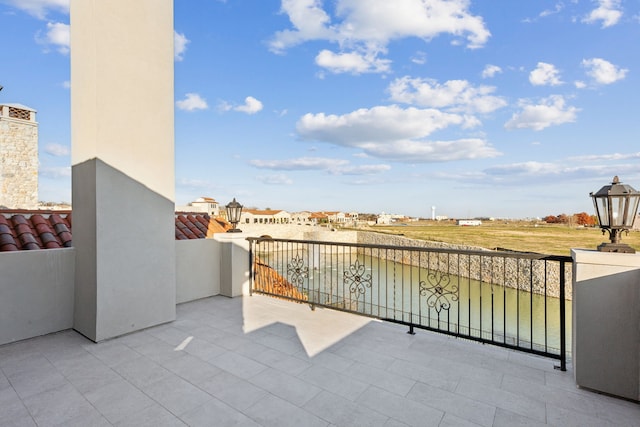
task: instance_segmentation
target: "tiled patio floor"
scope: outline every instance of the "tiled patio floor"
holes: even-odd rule
[[[0,426],[64,425],[75,426],[297,426],[519,426],[553,425],[562,426],[640,426],[640,405],[575,388],[571,373],[553,370],[554,361],[418,330],[415,336],[407,335],[405,327],[323,309],[312,311],[307,306],[260,296],[235,298],[215,297],[178,306],[178,318],[175,322],[95,345],[71,330],[0,347]]]

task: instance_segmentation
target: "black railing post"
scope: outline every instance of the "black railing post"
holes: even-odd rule
[[[560,368],[561,371],[566,371],[566,318],[565,295],[566,276],[565,267],[565,261],[560,261],[560,307]]]
[[[253,248],[255,241],[253,240],[249,240],[249,276],[250,282],[249,291],[249,295],[252,296],[254,283],[255,283],[254,273],[254,269],[253,267],[254,265]]]

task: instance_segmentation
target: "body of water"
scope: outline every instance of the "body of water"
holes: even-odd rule
[[[265,261],[307,297],[310,303],[317,303],[381,318],[422,326],[433,329],[556,354],[560,353],[560,299],[450,274],[441,267],[436,270],[354,253],[324,253],[311,251],[299,251],[289,259],[278,253],[259,254]],[[570,351],[571,321],[566,321],[567,355]],[[571,302],[566,300],[566,319],[571,320]]]

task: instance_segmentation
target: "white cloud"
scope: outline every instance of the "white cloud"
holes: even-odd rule
[[[468,48],[480,48],[486,43],[490,35],[481,17],[472,15],[468,9],[470,4],[468,0],[405,0],[401,2],[391,2],[387,0],[336,0],[333,19],[323,7],[322,0],[282,0],[281,12],[288,15],[292,28],[276,32],[269,43],[270,50],[279,54],[289,48],[307,41],[322,40],[337,43],[340,47],[340,54],[320,53],[315,61],[321,66],[330,65],[332,72],[353,72],[367,64],[369,72],[387,72],[389,64],[388,60],[379,59],[378,55],[385,53],[390,41],[413,37],[428,41],[440,35],[449,34],[458,40],[464,37]]]
[[[391,166],[384,164],[378,164],[376,165],[368,165],[350,166],[338,167],[330,169],[330,173],[337,175],[370,175],[382,173],[387,171],[391,169]]]
[[[36,34],[36,41],[43,45],[51,45],[55,46],[58,52],[65,55],[69,53],[70,49],[70,28],[68,24],[56,22],[48,22],[46,32],[43,36],[41,33]]]
[[[600,180],[604,179],[603,183],[612,178],[612,170],[627,177],[638,176],[638,167],[633,163],[619,163],[615,165],[603,158],[603,162],[598,164],[581,164],[574,158],[545,162],[539,162],[535,161],[496,165],[477,172],[470,171],[458,172],[437,172],[428,175],[438,179],[475,185],[522,187],[529,187],[539,185],[556,184],[561,181],[567,185],[571,183],[579,183],[579,191],[584,191],[585,182],[596,182],[595,190],[601,185]]]
[[[604,161],[627,160],[631,160],[640,159],[640,151],[635,153],[618,153],[598,155],[592,155],[578,156],[572,157],[568,160],[575,161]]]
[[[249,163],[255,167],[263,169],[284,170],[327,170],[335,167],[347,165],[349,162],[346,160],[330,158],[312,157],[300,157],[302,158],[297,158],[282,160],[251,160]]]
[[[450,161],[476,159],[497,157],[502,154],[481,139],[473,138],[464,139],[449,141],[425,141],[403,140],[394,141],[384,144],[369,143],[361,145],[364,151],[373,156],[401,162],[412,163],[446,162]]]
[[[519,101],[522,108],[522,112],[513,114],[512,118],[505,124],[505,129],[532,129],[538,131],[554,125],[558,125],[571,122],[575,122],[577,114],[580,110],[575,107],[565,105],[565,101],[563,97],[559,95],[554,95],[541,100],[540,104],[532,104],[527,101]]]
[[[444,113],[435,109],[401,108],[395,105],[374,107],[370,109],[360,109],[344,115],[327,115],[323,113],[311,114],[305,114],[297,123],[296,128],[299,135],[302,139],[329,142],[339,145],[356,147],[365,142],[382,142],[403,139],[421,138],[452,125],[459,125],[463,123],[463,117],[459,115]]]
[[[181,34],[174,30],[174,59],[177,61],[181,61],[183,60],[187,45],[191,41],[183,34]]]
[[[71,166],[66,166],[64,167],[41,167],[39,170],[39,175],[43,177],[55,179],[71,177]]]
[[[194,189],[198,190],[205,189],[216,189],[218,186],[210,181],[198,179],[185,178],[181,178],[177,181],[177,185],[182,188]]]
[[[293,185],[293,180],[283,174],[274,174],[272,175],[262,176],[258,176],[255,178],[265,184],[272,185]]]
[[[369,175],[381,173],[391,169],[391,166],[383,164],[369,165],[351,165],[349,161],[342,159],[315,157],[304,157],[281,160],[251,160],[249,163],[255,167],[262,169],[283,170],[323,170],[333,175]]]
[[[188,93],[185,95],[185,99],[177,101],[176,102],[177,107],[181,110],[188,111],[204,110],[208,109],[208,106],[206,100],[202,98],[199,94],[195,93]]]
[[[427,56],[426,52],[418,51],[411,59],[412,62],[416,64],[421,65],[425,64],[427,61]]]
[[[64,156],[68,156],[70,153],[70,147],[59,144],[51,143],[52,144],[47,144],[44,149],[44,152],[50,155],[58,157]]]
[[[440,85],[436,80],[416,78],[403,77],[393,81],[388,88],[393,101],[416,105],[424,107],[443,108],[453,112],[463,111],[470,113],[488,113],[503,107],[507,104],[504,98],[492,95],[496,87],[486,86],[473,87],[467,80],[450,80]]]
[[[587,16],[583,18],[582,22],[593,24],[601,20],[603,29],[614,25],[618,23],[623,14],[620,0],[596,0],[598,7],[590,12]]]
[[[557,173],[561,171],[562,167],[554,163],[544,163],[532,161],[528,162],[516,163],[505,165],[498,165],[484,170],[485,173],[492,175],[510,175],[519,174],[536,175],[553,173]]]
[[[592,58],[583,60],[581,65],[588,70],[586,72],[597,84],[610,84],[620,80],[624,79],[628,70],[626,69],[621,69],[613,64],[601,58]]]
[[[501,67],[495,65],[489,64],[487,64],[483,70],[482,73],[482,78],[490,78],[494,77],[497,73],[502,73],[502,71]]]
[[[71,82],[68,80],[67,80],[62,83],[62,87],[66,89],[70,89],[71,87]]]
[[[500,154],[484,141],[477,139],[466,139],[455,141],[438,141],[434,142],[425,140],[431,133],[455,125],[463,126],[474,121],[464,116],[446,113],[433,109],[401,108],[393,104],[392,106],[380,106],[369,109],[362,109],[340,116],[321,113],[303,115],[296,125],[297,133],[302,140],[321,141],[336,145],[362,149],[367,155],[393,160],[408,162],[434,162],[463,159],[493,157]]]
[[[556,14],[561,12],[564,8],[564,3],[560,2],[555,5],[553,9],[547,9],[543,11],[539,14],[539,17],[544,17]]]
[[[517,185],[534,182],[538,183],[579,180],[592,180],[598,177],[605,177],[610,180],[613,172],[611,163],[596,164],[592,165],[586,164],[575,164],[575,160],[567,159],[562,161],[542,163],[536,161],[493,166],[484,170],[480,176],[475,177],[474,181],[483,181],[487,183]],[[615,172],[628,175],[637,174],[637,167],[633,164],[615,164]]]
[[[249,114],[254,114],[262,110],[263,106],[262,102],[251,96],[245,97],[245,104],[239,106],[233,107],[233,110],[240,112],[243,112]]]
[[[530,83],[534,85],[541,86],[547,85],[550,86],[555,86],[563,84],[559,76],[559,72],[554,65],[542,62],[538,62],[536,69],[530,72],[529,79]]]
[[[321,0],[282,0],[281,13],[287,14],[294,30],[285,30],[277,32],[269,44],[270,48],[273,52],[280,53],[288,48],[304,42],[308,40],[329,39],[330,40],[335,38],[334,30],[328,27],[331,18],[322,8],[322,4]]]
[[[372,54],[362,54],[354,52],[348,53],[339,53],[337,54],[325,49],[320,52],[316,57],[315,61],[318,66],[328,69],[331,73],[349,73],[353,74],[370,73],[374,73],[389,72],[391,60],[381,59]]]
[[[67,14],[69,13],[70,0],[3,0],[3,2],[26,12],[39,19],[46,19],[47,11],[55,11]]]

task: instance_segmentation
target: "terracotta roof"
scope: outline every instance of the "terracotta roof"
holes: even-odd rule
[[[176,240],[182,240],[202,238],[208,238],[212,237],[214,233],[223,233],[232,227],[225,219],[219,217],[213,218],[206,214],[197,214],[177,214],[175,222],[175,234]]]
[[[308,300],[308,297],[300,292],[297,288],[282,276],[269,265],[256,256],[254,264],[255,277],[254,284],[256,290],[272,295],[277,295],[289,298],[292,298],[298,301],[304,301]]]
[[[204,196],[197,199],[193,202],[191,203],[201,203],[205,202],[208,203],[218,203],[214,198],[208,197],[204,197]]]
[[[72,218],[71,211],[50,211],[0,210],[0,252],[26,250],[48,249],[72,247],[72,236],[71,232]],[[230,224],[221,218],[212,218],[206,214],[176,214],[175,219],[175,236],[176,240],[194,239],[211,237],[215,233],[222,233],[231,228]]]
[[[254,215],[275,215],[281,212],[283,212],[283,210],[269,210],[249,209],[243,209],[243,213],[250,213]]]
[[[5,210],[0,213],[0,252],[5,251],[48,249],[68,247],[72,247],[71,224],[71,211],[29,211],[31,212]]]
[[[317,218],[321,219],[326,218],[329,216],[325,213],[317,212],[313,212],[310,216],[310,218]]]

